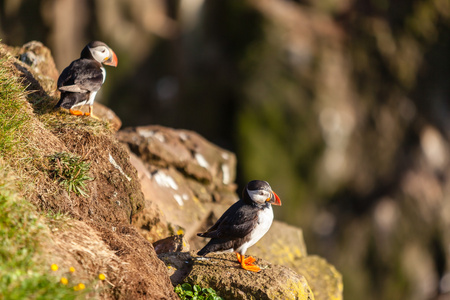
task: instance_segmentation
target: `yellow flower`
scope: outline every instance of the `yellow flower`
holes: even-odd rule
[[[70,267],[69,269],[70,273],[74,273],[75,272],[75,268],[74,267]]]
[[[61,277],[60,281],[63,285],[67,285],[68,283],[68,279],[65,277]]]
[[[179,229],[177,232],[177,235],[183,235],[184,234],[184,230],[183,229]]]
[[[102,280],[102,281],[106,279],[106,276],[102,273],[101,272],[98,276],[99,279]]]
[[[74,290],[77,291],[85,289],[85,285],[82,283],[77,284],[79,285],[74,286]]]
[[[51,270],[56,271],[58,270],[58,266],[56,264],[52,264],[51,266]]]

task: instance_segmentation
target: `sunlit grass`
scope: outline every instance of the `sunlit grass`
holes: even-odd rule
[[[12,156],[19,149],[18,145],[22,142],[23,131],[21,130],[27,123],[29,119],[27,115],[22,113],[26,106],[24,102],[18,100],[24,97],[25,93],[25,89],[23,85],[20,84],[20,79],[11,72],[9,68],[5,67],[8,58],[0,57],[0,138],[0,156]]]
[[[0,252],[0,299],[77,299],[83,293],[61,283],[60,278],[56,277],[41,257],[42,242],[49,239],[49,232],[43,217],[29,201],[25,200],[22,196],[32,193],[36,174],[40,171],[37,166],[32,164],[42,155],[35,143],[30,139],[33,135],[32,110],[26,98],[27,94],[26,89],[21,79],[13,70],[13,59],[0,51],[0,235],[1,239]]]
[[[39,262],[40,248],[41,242],[47,238],[45,225],[40,218],[35,209],[29,202],[20,197],[14,189],[16,185],[11,182],[11,175],[4,170],[0,160],[0,235],[2,238],[2,244],[0,247],[0,295],[0,299],[76,299],[78,294],[74,291],[61,284],[58,279],[51,274],[51,268],[44,268]]]

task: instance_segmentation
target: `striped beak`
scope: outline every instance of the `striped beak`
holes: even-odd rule
[[[102,63],[109,66],[112,66],[117,67],[118,63],[118,61],[117,57],[115,53],[112,49],[110,49],[110,53],[113,54]]]
[[[281,206],[281,201],[277,194],[276,193],[272,191],[272,193],[271,197],[267,199],[267,202],[271,203],[273,205]]]

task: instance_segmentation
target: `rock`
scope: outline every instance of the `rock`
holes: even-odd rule
[[[101,119],[104,120],[108,121],[110,123],[111,127],[114,131],[118,131],[121,127],[122,123],[121,119],[117,116],[113,110],[102,104],[97,102],[94,102],[94,114]]]
[[[272,263],[287,266],[291,266],[288,262],[307,256],[307,251],[305,242],[303,236],[303,232],[301,229],[276,220],[275,219],[270,229],[262,239],[248,250],[252,255],[265,258],[271,261]]]
[[[37,73],[41,76],[46,76],[53,80],[53,82],[56,82],[59,76],[59,74],[56,68],[50,49],[45,46],[39,41],[30,41],[17,50],[20,60],[31,67],[33,71]]]
[[[287,267],[272,264],[267,261],[261,259],[257,259],[256,263],[263,269],[258,273],[256,273],[244,270],[240,267],[234,254],[209,254],[207,258],[198,257],[192,252],[190,253],[168,253],[159,256],[166,264],[172,274],[171,281],[172,277],[177,280],[172,284],[178,284],[184,280],[180,280],[183,274],[188,274],[184,281],[204,287],[210,287],[217,291],[218,294],[225,299],[303,299],[313,300],[314,296],[305,278]]]
[[[324,259],[315,255],[311,255],[294,260],[294,263],[288,264],[291,268],[300,274],[304,275],[308,282],[314,294],[316,300],[343,300],[343,282],[342,275],[337,271],[335,267],[330,264]]]
[[[145,208],[133,216],[132,221],[133,226],[138,229],[141,235],[145,237],[147,241],[152,242],[156,241],[160,239],[169,235],[170,231],[164,216],[159,209],[155,204],[145,204]]]
[[[234,182],[236,158],[233,154],[210,143],[195,133],[183,130],[176,130],[159,126],[147,126],[145,127],[129,128],[119,131],[116,135],[120,141],[125,142],[133,153],[131,162],[137,168],[145,200],[146,206],[156,205],[162,212],[168,223],[168,228],[173,234],[183,233],[188,240],[195,235],[211,212],[213,203],[225,203],[230,204],[237,201],[237,196],[234,192],[235,188]]]
[[[144,197],[145,208],[133,217],[132,223],[149,242],[154,242],[168,236],[170,233],[168,223],[164,215],[156,203],[152,199],[152,191],[151,175],[142,161],[137,156],[130,152],[130,162],[136,168]]]
[[[206,140],[196,133],[185,130],[177,130],[159,126],[144,126],[146,127],[127,128],[118,133],[119,140],[128,144],[131,150],[147,163],[164,167],[173,166],[179,170],[188,177],[192,177],[208,186],[216,187],[227,186],[234,191],[234,186],[236,163],[236,158],[234,154],[230,152],[220,148]]]
[[[177,252],[186,252],[190,250],[190,247],[187,241],[184,237],[183,235],[174,235],[161,240],[159,240],[153,243],[153,248],[154,246],[155,251],[158,255],[162,253]]]
[[[189,252],[172,252],[170,253],[163,253],[158,255],[158,258],[166,265],[167,271],[173,286],[175,286],[183,282],[187,276],[188,276],[192,269],[192,260],[191,256]]]

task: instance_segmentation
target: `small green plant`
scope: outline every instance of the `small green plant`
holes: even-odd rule
[[[73,192],[78,195],[85,197],[87,197],[85,181],[89,181],[94,179],[88,175],[90,167],[90,163],[86,162],[83,158],[73,154],[65,152],[60,152],[62,153],[57,153],[48,157],[49,163],[49,170],[52,177],[65,187],[68,192]]]
[[[174,290],[176,294],[181,298],[179,299],[186,300],[190,299],[195,300],[222,300],[224,299],[217,295],[216,291],[211,288],[202,288],[198,285],[195,285],[191,286],[191,284],[187,283],[182,283],[184,284],[177,285]]]

